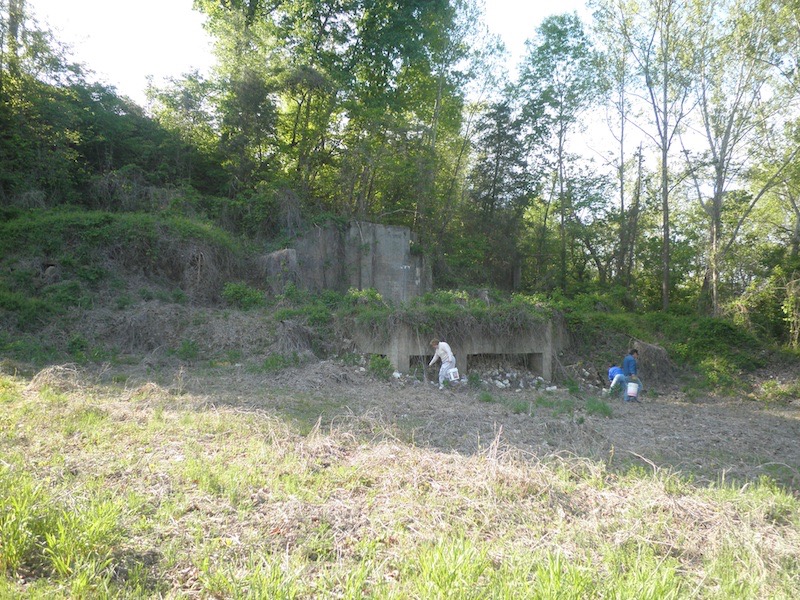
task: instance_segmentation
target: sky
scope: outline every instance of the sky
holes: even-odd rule
[[[149,75],[157,86],[166,78],[179,76],[196,69],[205,74],[213,64],[211,40],[202,27],[204,16],[192,9],[193,0],[137,0],[129,3],[116,0],[27,0],[26,5],[42,25],[49,27],[60,41],[71,46],[73,57],[95,73],[95,79],[116,87],[121,94],[128,96],[141,105],[145,105],[145,91]],[[524,41],[533,36],[536,28],[543,18],[551,14],[583,10],[584,0],[560,0],[556,4],[539,0],[485,0],[486,23],[490,30],[501,36],[514,62],[524,53]]]

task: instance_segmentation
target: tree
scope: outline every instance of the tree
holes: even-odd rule
[[[567,223],[572,211],[568,189],[568,140],[581,115],[599,95],[598,58],[584,32],[582,23],[575,13],[547,17],[538,29],[536,41],[528,43],[528,53],[521,67],[519,83],[522,94],[528,98],[523,111],[534,123],[530,130],[534,133],[531,142],[545,144],[543,149],[550,157],[553,170],[551,175],[559,212],[560,263],[559,282],[563,291],[567,288]]]
[[[49,31],[40,29],[26,13],[24,0],[0,1],[0,201],[10,201],[23,196],[36,199],[39,204],[48,199],[71,199],[77,182],[85,176],[76,147],[80,140],[80,111],[75,108],[75,90],[67,88],[69,84],[82,85],[82,69],[66,60],[63,49],[52,37]]]
[[[523,216],[529,200],[529,180],[523,146],[521,142],[521,123],[518,116],[513,114],[510,102],[507,98],[491,104],[476,123],[474,167],[470,171],[468,193],[469,200],[465,213],[465,228],[471,246],[476,238],[481,240],[482,256],[473,258],[482,261],[482,282],[491,282],[495,285],[509,289],[517,289],[520,284],[520,265],[519,238],[523,228]]]
[[[752,163],[754,145],[761,145],[757,136],[778,114],[795,104],[795,99],[780,92],[775,65],[780,62],[770,34],[774,13],[771,3],[760,0],[716,0],[712,2],[698,2],[694,11],[695,29],[699,34],[696,40],[696,86],[697,102],[706,150],[699,160],[693,161],[688,150],[686,156],[694,182],[698,200],[707,216],[709,224],[708,279],[713,314],[719,317],[721,304],[719,288],[721,265],[726,253],[723,226],[723,212],[732,185],[746,186],[747,169]],[[773,166],[777,176],[785,165],[793,161],[796,153],[790,151]],[[754,200],[761,198],[766,190],[762,187],[751,192]],[[762,185],[771,186],[778,181],[777,177],[769,177]],[[739,218],[744,218],[753,210],[750,205]],[[710,189],[707,199],[703,189]]]
[[[633,116],[631,96],[637,80],[629,40],[620,33],[619,23],[627,22],[629,27],[633,16],[622,11],[623,7],[619,3],[597,1],[588,3],[594,8],[594,31],[603,45],[602,58],[605,67],[601,72],[608,95],[607,99],[612,113],[607,119],[609,130],[618,144],[616,157],[610,152],[611,162],[614,166],[619,204],[619,211],[617,215],[618,241],[615,264],[616,281],[627,288],[632,284],[633,255],[637,234],[637,215],[641,189],[643,157],[641,143],[633,161],[628,157],[628,127]],[[637,175],[634,181],[629,181],[628,166],[635,166]],[[633,197],[630,208],[626,210],[626,197],[629,193]]]
[[[689,0],[645,0],[640,3],[629,0],[608,0],[601,5],[608,8],[607,12],[616,16],[620,33],[635,62],[645,93],[643,101],[649,105],[655,133],[643,126],[639,127],[659,148],[661,180],[660,195],[662,216],[661,285],[662,307],[665,311],[669,306],[670,284],[670,245],[671,241],[670,222],[670,160],[672,144],[691,108],[689,93],[694,59],[694,34],[689,17]]]

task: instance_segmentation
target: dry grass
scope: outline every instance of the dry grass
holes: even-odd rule
[[[462,538],[490,559],[494,576],[480,579],[482,586],[502,575],[509,586],[534,584],[536,575],[515,575],[512,566],[524,562],[536,565],[558,555],[590,578],[595,596],[627,594],[633,559],[680,582],[678,597],[725,597],[721,591],[742,584],[740,597],[786,597],[800,582],[800,526],[797,499],[778,488],[754,482],[743,486],[700,486],[642,456],[646,468],[629,473],[614,470],[612,459],[598,460],[562,450],[533,451],[513,442],[513,419],[497,425],[474,451],[446,450],[441,440],[410,431],[389,398],[409,391],[349,379],[309,393],[287,389],[287,378],[274,387],[265,378],[239,382],[179,370],[165,375],[163,382],[128,380],[123,387],[108,383],[111,372],[87,373],[68,365],[44,370],[29,381],[6,376],[21,393],[5,403],[10,428],[0,444],[8,468],[29,472],[69,505],[77,505],[100,489],[125,508],[119,525],[127,534],[113,561],[111,584],[132,597],[227,597],[224,588],[244,590],[253,585],[254,558],[281,566],[299,598],[343,596],[345,573],[365,572],[364,597],[419,596],[415,565],[420,555]],[[416,405],[422,419],[440,401],[454,421],[469,422],[469,396],[444,396],[425,388],[414,392],[404,410]],[[305,434],[290,424],[280,411],[302,404],[317,417]],[[24,591],[46,576],[29,573],[12,585],[14,574],[6,573],[6,590]],[[356,395],[360,386],[371,394],[382,388],[388,396],[367,408]],[[585,429],[560,429],[560,436],[587,435]],[[497,406],[474,403],[488,419]],[[49,576],[54,589],[66,584]]]

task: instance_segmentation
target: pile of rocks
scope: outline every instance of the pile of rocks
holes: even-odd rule
[[[526,389],[547,389],[551,388],[555,389],[555,386],[547,386],[545,381],[542,377],[523,370],[494,368],[494,369],[479,373],[481,383],[487,386],[499,389],[519,390]]]

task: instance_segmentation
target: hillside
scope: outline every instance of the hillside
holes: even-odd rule
[[[0,504],[15,507],[0,520],[0,597],[235,597],[469,597],[468,588],[498,598],[609,595],[644,598],[732,597],[790,597],[800,584],[800,526],[796,499],[800,488],[800,404],[795,394],[798,363],[763,346],[747,347],[752,338],[724,322],[616,313],[596,301],[562,307],[569,345],[558,356],[555,382],[541,382],[506,357],[473,365],[466,382],[439,392],[431,369],[396,377],[382,360],[356,353],[346,329],[356,318],[375,326],[400,318],[456,320],[471,310],[469,293],[438,292],[412,308],[391,309],[370,293],[309,295],[293,287],[273,297],[258,286],[253,249],[201,223],[137,216],[65,212],[18,214],[2,222],[0,382],[4,434],[0,441]],[[632,343],[642,348],[643,403],[626,405],[600,391],[605,370]],[[490,314],[498,327],[510,326],[500,309]],[[730,568],[731,554],[748,567]],[[518,323],[521,303],[508,312]]]
[[[432,330],[453,329],[469,308],[470,295],[438,293],[406,314],[396,313],[367,292],[348,298],[331,294],[314,297],[291,286],[276,296],[258,279],[258,251],[204,223],[171,217],[64,210],[7,212],[4,219],[0,287],[0,341],[6,373],[35,373],[52,365],[71,365],[90,374],[100,368],[107,379],[129,381],[128,387],[155,382],[168,388],[202,380],[192,392],[215,389],[213,403],[236,404],[239,397],[275,409],[252,391],[278,385],[300,393],[336,390],[336,408],[352,415],[380,413],[380,420],[392,423],[405,414],[413,431],[414,439],[447,451],[474,452],[502,429],[504,442],[531,454],[568,451],[594,459],[657,460],[660,468],[685,470],[713,481],[722,472],[745,481],[766,473],[759,464],[800,464],[790,441],[797,431],[799,361],[757,345],[755,339],[723,322],[614,313],[597,302],[590,308],[569,304],[562,318],[567,346],[555,359],[554,382],[541,382],[506,355],[473,364],[467,386],[458,386],[440,398],[422,380],[433,381],[436,369],[416,367],[413,374],[394,379],[388,366],[356,352],[347,329],[356,321],[381,329],[394,319],[413,319]],[[601,394],[609,362],[618,360],[632,344],[639,347],[645,390],[644,406],[624,406]],[[512,327],[528,304],[512,304],[507,318],[501,310],[490,315],[496,327]],[[308,419],[337,419],[342,415],[312,408]],[[557,418],[551,422],[530,417],[552,409]],[[782,476],[793,486],[798,483],[789,466]],[[588,420],[593,402],[606,407]],[[722,458],[710,460],[715,448]]]

